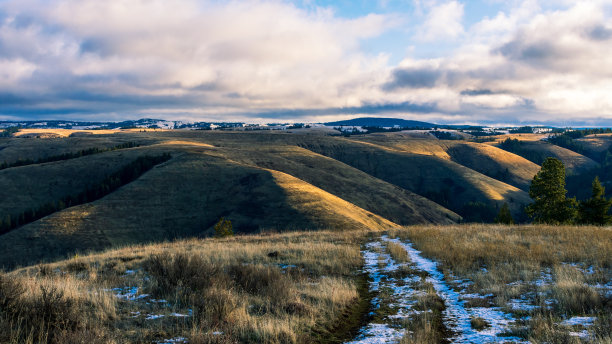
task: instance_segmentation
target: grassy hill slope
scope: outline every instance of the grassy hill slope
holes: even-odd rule
[[[135,133],[119,133],[112,135],[94,135],[79,137],[36,139],[14,137],[0,140],[0,162],[14,163],[14,161],[28,159],[35,160],[68,153],[73,153],[90,148],[110,148],[123,143],[132,142],[141,145],[147,145],[156,142],[155,138],[149,137]]]
[[[598,167],[598,163],[590,158],[562,147],[543,141],[523,141],[519,140],[520,144],[514,153],[523,157],[539,165],[548,157],[552,157],[561,160],[564,164],[568,173],[576,173]],[[496,145],[502,147],[498,142]]]
[[[75,195],[83,191],[89,186],[94,185],[122,167],[140,156],[151,154],[161,154],[170,150],[159,147],[141,147],[101,153],[68,160],[22,166],[0,170],[0,201],[0,214],[8,214],[13,215],[33,208],[37,208],[46,202],[53,202],[69,195]]]
[[[511,210],[514,214],[519,214],[523,205],[530,202],[528,195],[522,190],[489,177],[463,166],[448,160],[428,155],[411,154],[380,146],[345,140],[326,141],[320,140],[303,145],[308,149],[346,163],[376,177],[426,197],[462,215],[466,214],[465,206],[470,202],[474,203],[478,202],[494,208],[505,202],[509,203]]]
[[[453,161],[488,176],[527,191],[532,180],[539,170],[540,166],[520,156],[489,145],[471,142],[469,143],[463,143],[449,144],[447,151]]]
[[[429,155],[451,160],[459,164],[490,177],[501,181],[524,190],[528,189],[530,183],[534,176],[539,170],[539,166],[522,157],[490,145],[472,142],[448,140],[439,140],[432,137],[425,137],[417,140],[410,132],[399,132],[397,133],[379,134],[353,137],[356,141],[371,143],[404,152],[423,155]]]
[[[292,146],[279,146],[267,148],[263,147],[256,150],[241,150],[223,151],[223,153],[246,163],[284,172],[298,178],[354,204],[399,224],[424,224],[428,223],[439,224],[455,223],[461,219],[458,215],[439,205],[425,198],[407,190],[374,177],[360,170],[334,159],[313,152],[303,148]]]
[[[222,217],[230,218],[237,232],[250,232],[262,229],[279,229],[283,228],[302,229],[342,228],[383,229],[395,224],[289,175],[225,160],[200,152],[191,151],[182,154],[144,174],[140,178],[98,201],[66,209],[3,235],[0,244],[0,265],[31,263],[43,259],[64,257],[77,251],[96,250],[123,245],[210,234],[213,225]]]

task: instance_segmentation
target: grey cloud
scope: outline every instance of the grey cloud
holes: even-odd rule
[[[462,90],[459,95],[472,96],[484,95],[488,95],[499,94],[496,92],[494,92],[488,89],[465,89],[467,90]]]
[[[494,50],[494,53],[498,53],[511,60],[518,60],[528,62],[541,62],[555,56],[556,54],[554,46],[548,42],[541,42],[527,43],[524,38],[520,36]]]
[[[602,41],[609,40],[612,36],[612,29],[606,27],[602,25],[597,25],[589,31],[588,30],[587,36],[591,39],[597,41]]]
[[[408,102],[402,102],[400,103],[363,104],[363,106],[353,107],[328,108],[320,109],[272,109],[259,111],[254,114],[258,117],[276,119],[305,118],[317,116],[330,115],[363,114],[402,113],[403,112],[427,114],[441,111],[436,104],[432,103],[419,104]],[[235,115],[241,115],[241,113],[235,113]]]
[[[392,80],[382,86],[385,91],[390,91],[403,88],[431,88],[435,86],[438,81],[443,75],[441,71],[433,68],[398,68],[392,72]]]

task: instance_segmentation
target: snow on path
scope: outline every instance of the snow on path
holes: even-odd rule
[[[398,269],[399,265],[393,260],[389,254],[376,252],[383,249],[381,242],[371,242],[366,245],[366,250],[361,251],[365,261],[364,272],[368,273],[371,280],[369,287],[370,292],[377,292],[384,288],[392,288],[394,295],[398,298],[397,302],[392,305],[399,311],[395,315],[387,317],[385,323],[371,323],[361,329],[356,339],[347,344],[371,344],[396,343],[404,336],[405,330],[393,325],[394,320],[407,317],[411,307],[411,303],[407,301],[408,297],[415,291],[406,286],[398,286],[397,281],[387,277],[387,272],[392,272]],[[380,308],[380,301],[378,297],[373,297],[372,302],[373,309]]]
[[[432,283],[437,293],[445,302],[446,308],[443,315],[445,325],[457,335],[450,340],[454,343],[506,343],[510,342],[517,343],[528,343],[516,337],[498,337],[498,335],[506,331],[511,323],[515,321],[510,314],[502,312],[497,308],[465,308],[464,303],[461,299],[461,294],[453,290],[444,280],[444,274],[437,269],[437,263],[422,256],[421,252],[412,247],[412,243],[403,243],[398,239],[389,239],[386,235],[381,238],[387,241],[399,243],[405,248],[412,262],[416,264],[418,268],[429,274],[428,281]],[[485,319],[491,326],[481,331],[477,331],[471,328],[470,319],[475,317],[479,317]]]

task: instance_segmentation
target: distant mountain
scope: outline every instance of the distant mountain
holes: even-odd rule
[[[408,128],[417,127],[421,127],[432,128],[438,126],[435,124],[418,121],[407,120],[396,118],[384,118],[366,117],[358,118],[347,120],[331,122],[324,123],[325,125],[330,126],[355,126],[386,127],[392,127],[396,126]]]

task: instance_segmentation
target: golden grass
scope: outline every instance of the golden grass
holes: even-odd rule
[[[53,134],[59,137],[68,137],[72,134],[77,133],[85,133],[97,135],[102,135],[113,134],[119,132],[128,132],[128,130],[119,130],[121,129],[113,130],[84,130],[62,129],[21,129],[13,135],[16,137],[25,136],[30,136],[38,134],[44,135]]]
[[[53,328],[44,328],[42,342],[57,342],[68,335],[81,338],[85,332],[99,342],[146,342],[182,336],[190,339],[190,343],[208,342],[283,343],[308,342],[313,329],[333,326],[341,314],[359,298],[356,285],[357,272],[362,263],[359,245],[366,232],[321,232],[294,232],[282,234],[265,234],[222,239],[192,240],[144,246],[134,246],[98,254],[79,257],[53,264],[34,266],[15,271],[6,276],[22,281],[28,288],[28,295],[34,295],[41,286],[53,285],[65,292],[65,298],[90,305],[91,312],[83,313],[83,321],[77,328],[71,327],[58,332]],[[149,293],[151,298],[166,298],[169,307],[143,301],[120,301],[104,290],[124,286],[138,287],[141,293]],[[16,338],[32,331],[32,325],[11,323],[4,341],[20,342]],[[187,314],[190,309],[194,316],[173,320],[170,315],[175,312]],[[164,318],[153,320],[143,320],[144,314],[165,314]],[[132,312],[141,312],[143,316],[135,319]],[[136,272],[132,274],[125,274],[128,269]],[[216,330],[224,334],[213,335]]]
[[[333,228],[349,228],[352,224],[352,228],[380,230],[398,226],[392,222],[370,212],[364,210],[340,198],[301,180],[285,173],[269,170],[277,184],[284,189],[287,194],[289,203],[299,205],[299,210],[312,214],[337,214],[337,217],[346,223],[330,224]]]
[[[535,342],[553,342],[574,343],[577,339],[570,336],[568,327],[559,325],[561,319],[577,315],[597,316],[603,324],[610,321],[611,306],[609,297],[593,286],[609,283],[612,273],[612,227],[591,227],[463,225],[439,227],[408,227],[393,234],[411,240],[424,255],[441,263],[441,268],[447,277],[452,275],[473,281],[467,292],[476,292],[483,295],[492,293],[492,302],[510,312],[518,312],[507,304],[512,299],[527,298],[527,303],[539,307],[531,312],[532,318],[527,323],[527,331],[521,335]],[[598,338],[603,342],[609,341],[611,328],[608,324],[600,326]],[[454,280],[448,279],[452,286]]]
[[[409,260],[408,254],[405,249],[401,244],[394,242],[386,242],[386,245],[389,252],[391,256],[396,262],[403,263],[408,262]]]

